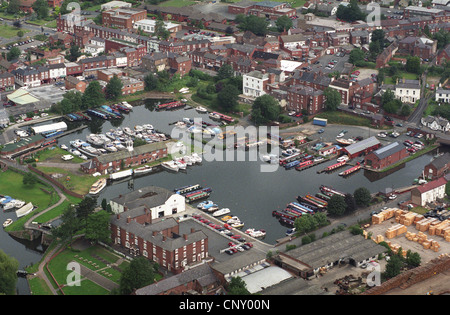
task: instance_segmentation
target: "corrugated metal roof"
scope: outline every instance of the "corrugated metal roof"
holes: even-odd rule
[[[383,159],[395,153],[400,151],[405,148],[403,145],[398,142],[394,142],[377,150],[373,152],[378,159]]]
[[[366,149],[380,144],[379,140],[374,136],[371,137],[366,139],[365,139],[354,144],[352,144],[346,147],[345,149],[348,153],[352,155],[358,152],[360,152]]]

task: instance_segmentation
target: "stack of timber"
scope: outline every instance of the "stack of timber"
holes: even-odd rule
[[[372,217],[372,224],[380,224],[384,221],[391,219],[395,215],[397,208],[389,208],[387,209],[386,209],[377,214],[374,214]]]
[[[440,250],[440,244],[436,241],[433,239],[428,239],[428,238],[426,234],[422,232],[415,233],[409,232],[407,232],[405,236],[408,240],[416,242],[422,245],[424,249],[430,249],[436,252]]]
[[[391,239],[399,235],[407,232],[407,228],[405,225],[399,224],[397,224],[386,230],[385,234],[386,238]]]

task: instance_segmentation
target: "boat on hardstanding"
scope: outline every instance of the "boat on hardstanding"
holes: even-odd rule
[[[201,106],[198,106],[194,109],[200,113],[207,113],[207,109],[206,108]]]
[[[97,194],[106,187],[107,183],[107,182],[106,178],[102,178],[98,180],[90,187],[89,193],[93,195]]]
[[[17,210],[16,211],[16,215],[18,218],[26,215],[30,213],[34,208],[33,204],[30,202],[25,205]]]
[[[258,230],[254,229],[255,228],[250,228],[245,231],[245,233],[252,237],[256,238],[260,238],[265,236],[266,235],[266,231],[262,229]]]
[[[135,170],[134,168],[134,174],[137,175],[145,174],[151,172],[153,168],[147,165],[144,165],[144,166],[136,168]]]

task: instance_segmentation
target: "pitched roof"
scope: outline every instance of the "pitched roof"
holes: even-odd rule
[[[440,169],[446,166],[446,165],[450,165],[450,153],[448,152],[443,155],[440,156],[429,163],[429,165],[432,165],[438,169]]]
[[[392,155],[393,154],[399,152],[404,149],[405,149],[405,146],[404,146],[398,142],[394,142],[381,148],[373,152],[378,159],[380,159],[380,160]]]
[[[447,181],[444,177],[442,177],[438,179],[417,187],[413,189],[416,190],[417,190],[422,194],[426,192],[434,189],[441,186],[446,185]]]

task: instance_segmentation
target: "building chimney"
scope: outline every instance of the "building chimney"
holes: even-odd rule
[[[195,232],[195,229],[193,228],[190,229],[191,234]]]
[[[120,219],[120,214],[117,214],[116,218],[117,216],[117,219]]]
[[[145,222],[150,224],[152,223],[152,219],[151,212],[146,206],[144,212],[145,210],[145,213],[146,217]]]
[[[129,215],[127,218],[127,223],[130,223],[131,222],[131,218]]]
[[[186,242],[188,239],[188,235],[187,234],[183,234],[183,237]]]
[[[152,234],[153,238],[154,237],[157,235],[157,231],[153,231]]]
[[[164,234],[163,237],[162,241],[165,242],[166,240],[166,236]]]
[[[126,206],[124,206],[124,212],[128,211],[128,207]]]
[[[269,84],[274,84],[275,82],[275,75],[274,73],[270,73],[269,76]]]

